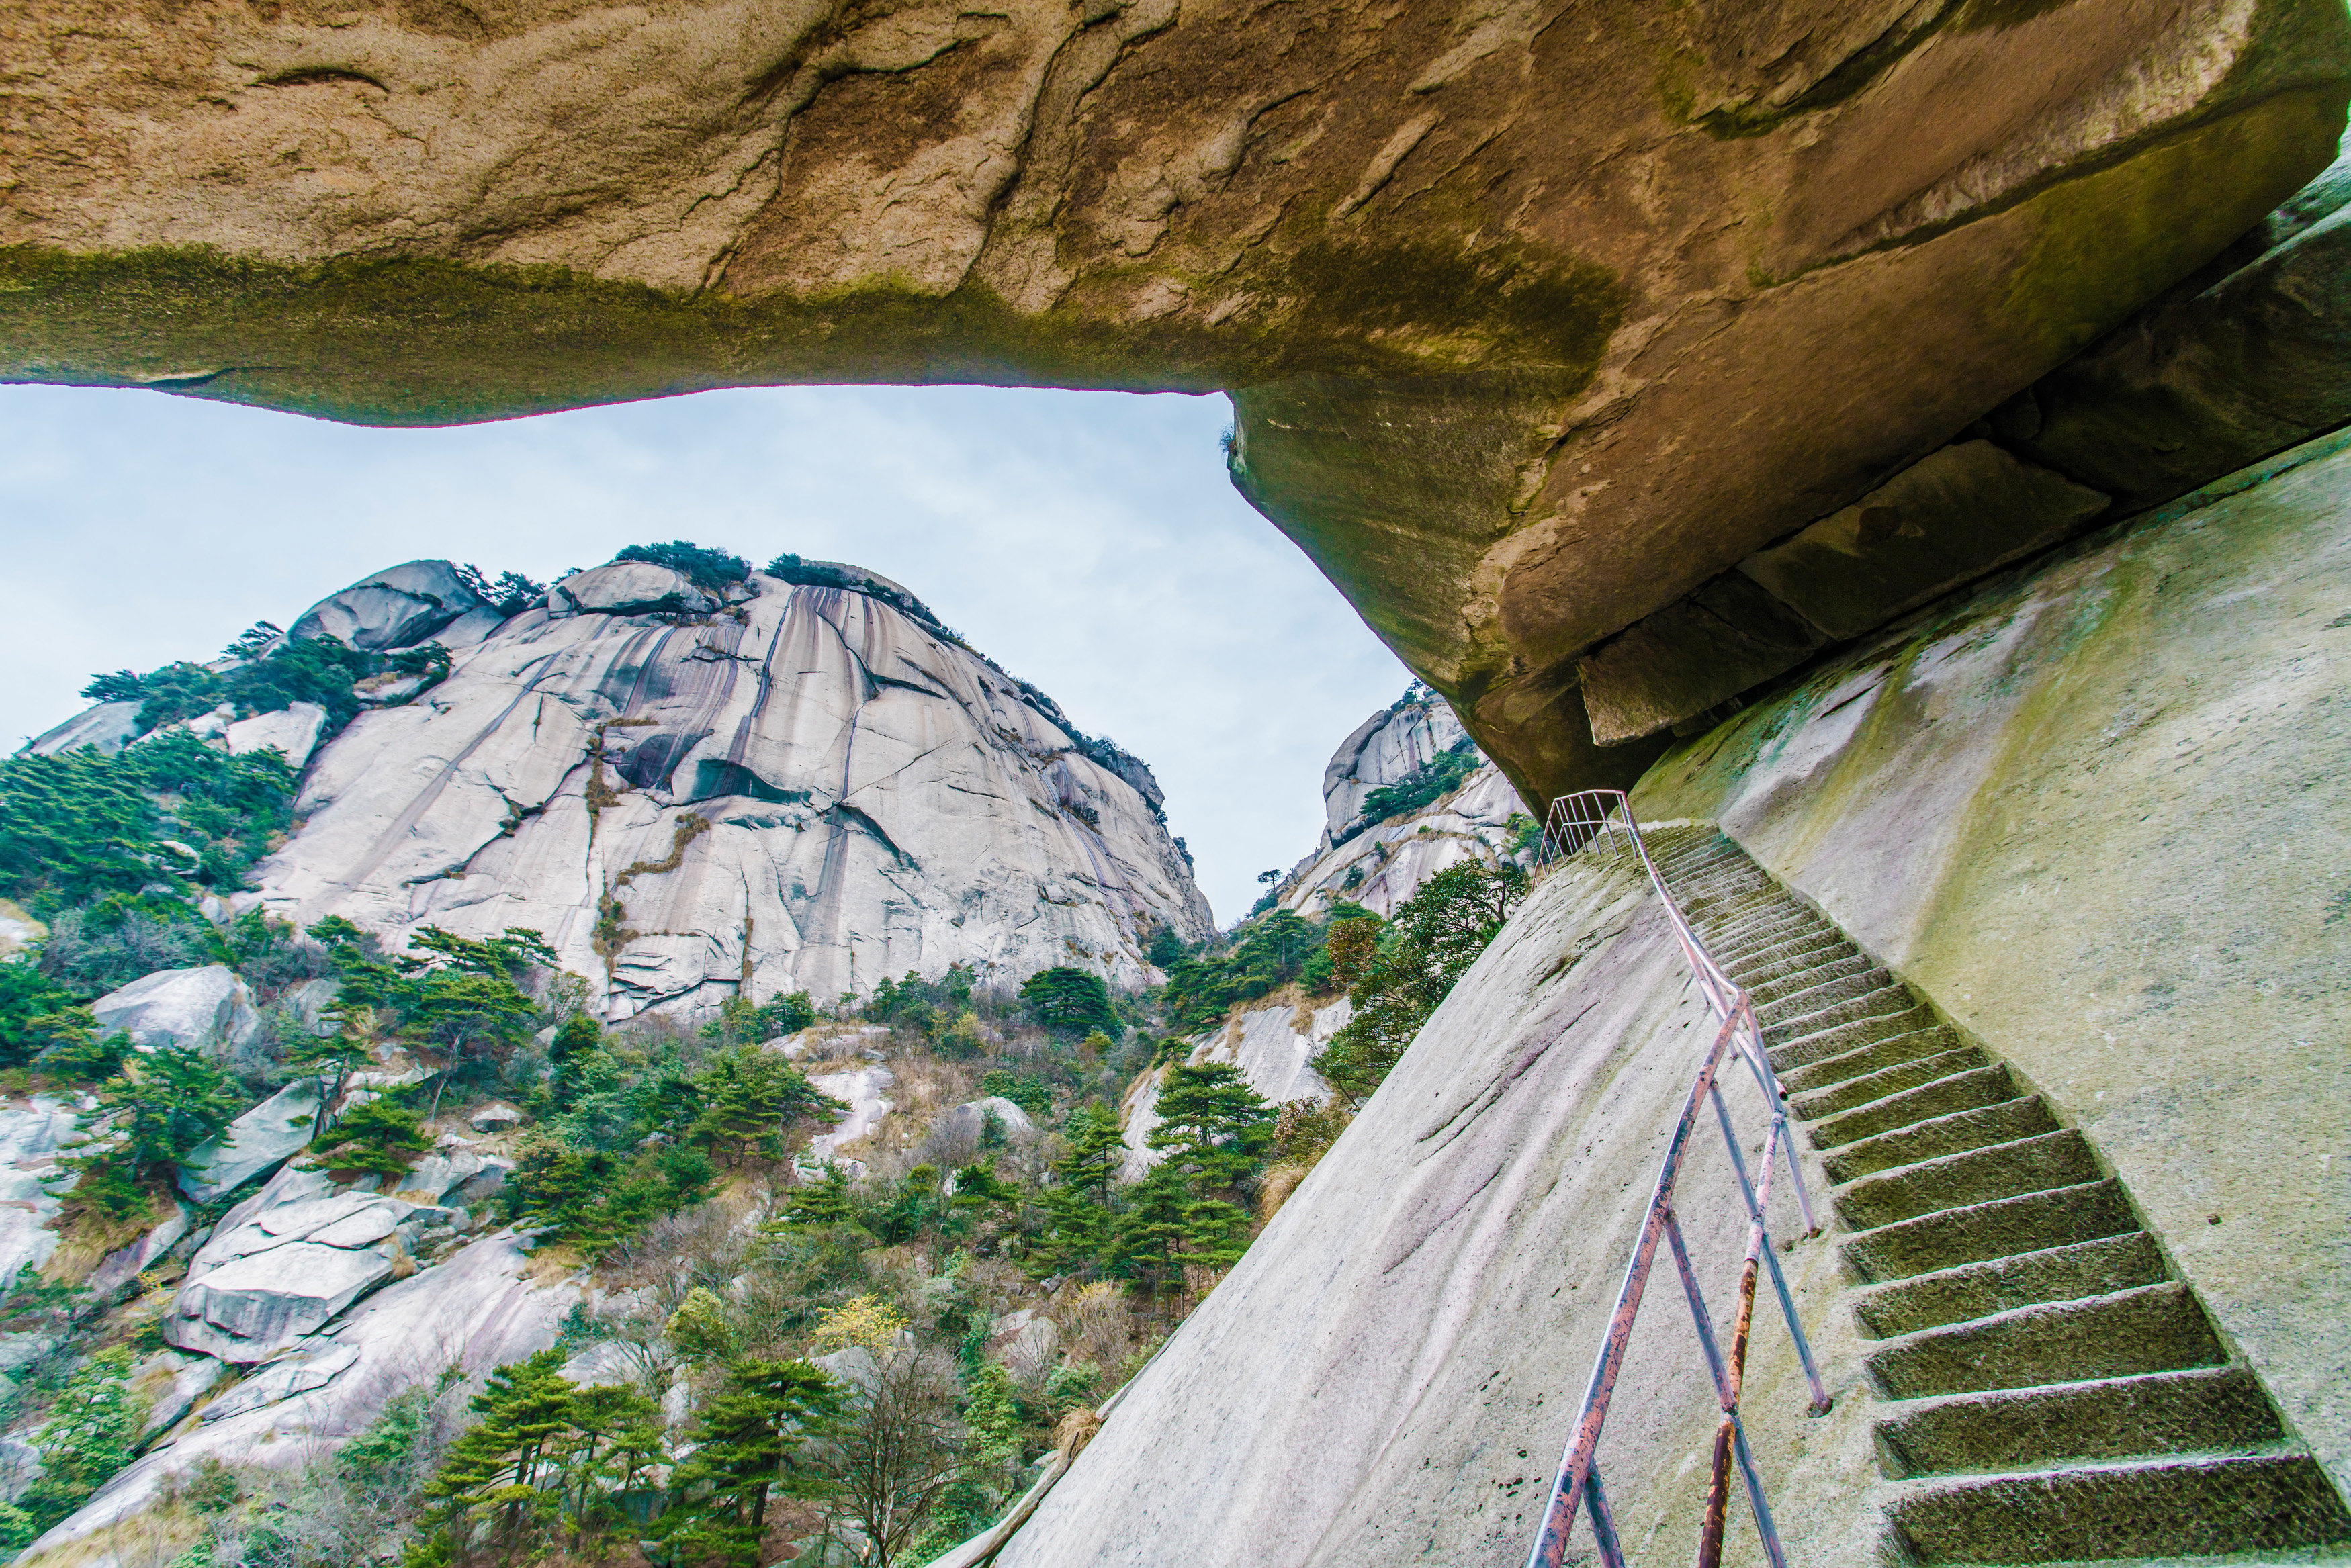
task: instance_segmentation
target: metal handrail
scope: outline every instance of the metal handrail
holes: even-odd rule
[[[1740,1418],[1740,1400],[1760,1267],[1767,1266],[1810,1386],[1812,1413],[1824,1414],[1830,1404],[1769,1235],[1765,1218],[1776,1157],[1783,1156],[1808,1237],[1820,1234],[1787,1126],[1786,1096],[1771,1065],[1750,999],[1708,955],[1655,865],[1624,792],[1596,789],[1557,798],[1547,814],[1541,858],[1576,853],[1603,838],[1614,857],[1622,839],[1642,864],[1719,1027],[1670,1139],[1573,1431],[1560,1464],[1528,1561],[1529,1568],[1560,1568],[1578,1507],[1586,1503],[1604,1568],[1624,1568],[1622,1548],[1596,1466],[1596,1449],[1658,1244],[1669,1244],[1722,1410],[1698,1553],[1699,1568],[1719,1568],[1726,1527],[1730,1468],[1737,1462],[1770,1568],[1786,1568],[1786,1561]],[[1674,1189],[1704,1104],[1712,1103],[1750,1221],[1729,1356],[1719,1349],[1673,1206]],[[1718,1079],[1725,1054],[1733,1051],[1746,1063],[1771,1113],[1758,1179],[1751,1182]]]

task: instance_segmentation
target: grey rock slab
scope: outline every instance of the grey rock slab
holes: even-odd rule
[[[528,1260],[516,1246],[510,1231],[476,1240],[450,1260],[384,1288],[350,1310],[329,1335],[300,1341],[264,1369],[204,1408],[204,1417],[120,1472],[78,1511],[33,1544],[20,1561],[29,1563],[146,1510],[207,1458],[235,1466],[296,1469],[365,1429],[392,1397],[412,1386],[433,1386],[444,1368],[454,1366],[473,1379],[550,1345],[579,1292],[569,1282],[540,1286],[528,1277]]]
[[[464,584],[452,562],[418,559],[375,574],[315,604],[294,621],[287,635],[293,639],[329,636],[362,649],[381,651],[421,643],[464,615],[486,608],[480,597]]]
[[[178,1169],[177,1185],[191,1200],[207,1204],[297,1154],[310,1142],[317,1119],[319,1091],[316,1078],[299,1077],[266,1101],[243,1114],[219,1135],[196,1147]]]
[[[1518,794],[1499,768],[1487,763],[1468,776],[1455,794],[1418,812],[1374,825],[1308,857],[1283,880],[1280,907],[1317,917],[1340,899],[1358,903],[1386,919],[1436,873],[1468,860],[1494,861],[1510,854],[1510,817],[1526,810]]]
[[[226,1365],[216,1359],[166,1351],[149,1356],[135,1368],[131,1380],[132,1388],[148,1401],[148,1414],[140,1434],[142,1441],[176,1426],[200,1398],[230,1373]]]
[[[249,1042],[259,1033],[260,1022],[244,981],[226,965],[216,964],[160,971],[99,998],[90,1006],[103,1030],[128,1032],[138,1047],[148,1051],[162,1045],[186,1046],[216,1057]]]
[[[1976,440],[1941,448],[1858,501],[1741,563],[1738,569],[1833,637],[1854,638],[1959,585],[2079,531],[2108,507],[2107,496],[2016,458],[1991,441]]]
[[[315,1332],[371,1289],[392,1279],[395,1260],[372,1250],[295,1241],[225,1263],[183,1287],[161,1328],[165,1340],[173,1345],[243,1365],[262,1360],[298,1338]]]
[[[247,754],[268,749],[278,751],[297,770],[303,766],[315,748],[327,716],[325,708],[312,702],[296,701],[286,709],[228,723],[222,735],[225,749],[234,754]]]
[[[77,1116],[62,1100],[42,1096],[0,1106],[0,1293],[5,1293],[23,1272],[38,1270],[52,1257],[59,1240],[52,1225],[61,1209],[58,1194],[70,1185],[71,1172],[59,1163],[61,1149],[77,1139]]]
[[[287,1168],[250,1200],[229,1212],[192,1262],[187,1278],[159,1329],[168,1344],[241,1364],[261,1361],[320,1327],[364,1294],[410,1270],[409,1244],[426,1226],[447,1221],[448,1211],[361,1189],[337,1190],[323,1174]]]
[[[22,749],[26,755],[54,755],[86,748],[110,754],[118,752],[139,733],[136,718],[141,704],[135,702],[100,703],[30,740]]]
[[[838,1148],[872,1134],[894,1107],[883,1092],[894,1084],[894,1075],[887,1067],[871,1066],[844,1072],[815,1075],[810,1081],[821,1093],[848,1106],[847,1111],[836,1113],[833,1128],[812,1138],[805,1158],[806,1162],[820,1163],[833,1158]]]
[[[502,1131],[517,1126],[524,1119],[523,1113],[512,1106],[502,1102],[494,1102],[471,1112],[467,1117],[468,1125],[478,1132]]]
[[[1343,740],[1326,766],[1322,784],[1326,813],[1323,849],[1360,823],[1364,800],[1374,789],[1403,781],[1463,740],[1467,733],[1447,702],[1433,694],[1409,695],[1405,700],[1368,718]]]
[[[549,614],[558,616],[594,613],[625,616],[661,612],[704,614],[718,608],[719,601],[697,587],[681,573],[651,563],[617,562],[570,576],[556,583],[546,597]]]
[[[423,1156],[402,1179],[393,1195],[416,1203],[437,1205],[451,1201],[476,1201],[496,1190],[513,1168],[513,1160],[462,1149]]]
[[[326,1015],[326,1010],[336,1002],[340,989],[339,982],[329,977],[301,982],[286,989],[278,997],[279,1003],[291,1010],[304,1031],[319,1037],[329,1037],[340,1032],[340,1025]]]

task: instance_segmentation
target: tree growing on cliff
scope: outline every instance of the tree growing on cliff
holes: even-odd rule
[[[1148,1147],[1166,1153],[1165,1167],[1183,1172],[1203,1189],[1238,1189],[1258,1169],[1270,1136],[1275,1111],[1249,1085],[1238,1067],[1226,1062],[1196,1064],[1178,1064],[1168,1069],[1155,1105],[1161,1120],[1146,1137]]]
[[[1359,976],[1349,992],[1354,1015],[1311,1064],[1351,1106],[1358,1105],[1377,1088],[1427,1019],[1527,894],[1528,874],[1514,865],[1491,866],[1475,862],[1447,868],[1429,878],[1396,912],[1367,957],[1349,960]]]
[[[1039,971],[1021,984],[1019,995],[1041,1025],[1077,1036],[1095,1028],[1115,1033],[1122,1029],[1112,1006],[1106,984],[1101,976],[1073,967],[1062,966]]]
[[[842,1392],[823,1371],[805,1360],[748,1360],[728,1366],[726,1386],[705,1404],[689,1436],[692,1450],[671,1478],[670,1490],[679,1501],[655,1525],[655,1536],[672,1549],[677,1561],[756,1567],[772,1495],[819,1497],[831,1490],[818,1445],[841,1431]]]

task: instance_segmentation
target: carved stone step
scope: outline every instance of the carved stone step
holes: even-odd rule
[[[2058,1470],[1920,1484],[1889,1505],[1888,1521],[1913,1561],[1924,1564],[1975,1563],[2045,1563],[2211,1555],[2331,1543],[2351,1538],[2351,1516],[2314,1459],[2290,1454],[2206,1457],[2090,1465]]]
[[[1889,1398],[1901,1399],[2039,1386],[2223,1365],[2228,1355],[2185,1283],[2168,1282],[2085,1300],[2032,1306],[1889,1342],[1865,1358],[1872,1376]]]
[[[1815,1148],[1828,1149],[1935,1117],[1985,1106],[2018,1096],[2018,1088],[2004,1064],[1959,1072],[1814,1121],[1809,1131]],[[1798,1116],[1811,1119],[1813,1103],[1809,1096],[1800,1102],[1792,1096],[1791,1107]]]
[[[1841,1256],[1853,1275],[1865,1282],[1890,1281],[1980,1262],[2128,1233],[2139,1230],[2117,1181],[2106,1180],[1947,1210],[1862,1233],[1842,1245]]]
[[[1872,1228],[1963,1206],[2096,1180],[2101,1172],[2087,1142],[2077,1130],[2058,1129],[2011,1141],[1931,1158],[1860,1179],[1837,1189],[1834,1199],[1840,1217],[1855,1229]]]
[[[1981,1318],[2031,1305],[2097,1296],[2162,1282],[2170,1276],[2156,1245],[2144,1231],[2134,1231],[1936,1271],[1859,1293],[1855,1302],[1855,1319],[1866,1338],[1888,1338]]]
[[[1922,1402],[1876,1424],[1881,1461],[1895,1478],[2044,1469],[2064,1462],[2265,1448],[2283,1441],[2283,1427],[2258,1381],[2242,1366],[2225,1366],[1984,1394],[1970,1394]]]

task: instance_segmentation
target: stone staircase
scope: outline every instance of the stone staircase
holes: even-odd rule
[[[1924,1563],[2014,1563],[2280,1552],[2351,1541],[2351,1516],[2319,1464],[2289,1436],[2259,1378],[2233,1357],[2089,1143],[1990,1054],[1961,1040],[1894,977],[1710,826],[1648,829],[1650,852],[1711,954],[1753,998],[1774,1065],[1827,1175],[1853,1312],[1865,1342],[1893,1560]]]

